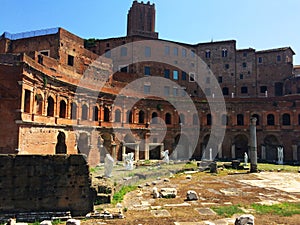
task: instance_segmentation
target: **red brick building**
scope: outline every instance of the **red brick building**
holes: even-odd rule
[[[293,50],[289,47],[259,51],[252,49],[236,49],[236,40],[231,40],[196,44],[180,43],[169,40],[160,40],[155,30],[155,5],[149,2],[145,4],[134,1],[128,15],[127,36],[100,40],[96,39],[85,40],[61,28],[16,34],[4,33],[0,39],[0,114],[2,118],[0,136],[0,153],[25,154],[73,154],[79,152],[87,154],[90,163],[94,165],[103,160],[106,153],[110,153],[115,159],[120,160],[125,152],[135,151],[135,159],[160,159],[160,151],[164,148],[176,153],[171,157],[180,159],[208,157],[204,152],[209,146],[219,159],[228,159],[243,158],[244,152],[248,152],[250,118],[254,116],[258,119],[257,126],[258,156],[260,160],[277,161],[277,146],[284,146],[284,161],[300,162],[300,97],[299,66],[293,66]],[[145,98],[138,93],[138,89],[145,93],[160,85],[150,81],[154,77],[164,78],[178,85],[164,86],[161,91],[166,97],[179,100],[185,91],[192,100],[197,112],[193,113],[184,109],[184,103],[180,110],[162,97],[149,96]],[[208,100],[214,98],[213,79],[217,81],[226,103],[226,110],[220,114],[210,109]],[[130,46],[141,41],[150,43],[141,54],[145,57],[156,55],[163,61],[136,61],[137,54]],[[226,131],[224,140],[215,140],[212,145],[207,143],[210,139],[214,140],[211,128],[216,123]],[[151,131],[151,123],[158,123],[156,117],[163,119],[167,133],[162,141],[160,133]],[[133,93],[119,94],[127,85],[142,78],[152,78],[140,84]],[[194,147],[192,143],[192,135],[196,129],[200,130]],[[124,100],[123,106],[115,102],[120,98]],[[122,131],[129,128],[132,134],[128,135]],[[195,71],[200,65],[203,73]],[[105,84],[99,91],[99,83]],[[119,56],[115,63],[115,54]],[[179,148],[177,143],[181,140]],[[89,73],[90,68],[94,73]]]

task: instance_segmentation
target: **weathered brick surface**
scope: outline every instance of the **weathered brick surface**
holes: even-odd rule
[[[1,193],[0,200],[0,213],[41,212],[54,211],[71,211],[73,216],[78,215],[84,215],[93,210],[93,204],[95,197],[95,190],[91,188],[91,179],[89,175],[89,169],[85,158],[81,155],[6,155],[0,155],[0,189]]]

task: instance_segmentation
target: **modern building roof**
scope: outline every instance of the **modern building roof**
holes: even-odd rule
[[[59,28],[57,27],[58,28],[53,28],[37,30],[33,31],[18,33],[12,34],[8,32],[4,32],[1,37],[3,37],[11,40],[15,40],[27,38],[35,37],[39,36],[55,34],[59,32]]]

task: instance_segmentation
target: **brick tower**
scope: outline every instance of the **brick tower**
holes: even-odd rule
[[[136,35],[152,38],[158,38],[158,34],[155,30],[155,4],[150,4],[150,1],[144,4],[143,2],[139,3],[137,2],[139,1],[135,0],[134,1],[128,13],[127,24],[127,36],[131,36]]]

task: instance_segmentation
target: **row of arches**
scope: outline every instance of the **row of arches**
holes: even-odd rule
[[[133,111],[131,110],[126,111],[125,119],[122,111],[118,108],[112,113],[111,107],[104,106],[103,111],[103,115],[98,105],[93,106],[91,109],[87,103],[81,104],[80,110],[76,102],[72,102],[68,108],[67,100],[63,99],[60,100],[57,107],[58,112],[56,114],[56,107],[54,97],[50,96],[47,98],[46,116],[52,117],[56,115],[61,118],[65,118],[87,120],[97,121],[102,120],[105,122],[114,122],[119,123],[119,122],[144,124],[150,122],[154,124],[158,123],[158,118],[162,116],[167,125],[176,124],[187,124],[186,115],[182,113],[176,117],[173,113],[168,112],[164,114],[159,116],[158,112],[153,112],[149,115],[143,110],[138,111],[137,115],[133,115]],[[295,118],[289,113],[284,113],[279,115],[271,113],[265,115],[266,118],[261,119],[260,114],[252,114],[251,117],[256,117],[257,121],[257,125],[266,125],[270,126],[279,125],[288,126],[294,124],[300,125],[300,114],[297,114],[297,118]],[[222,125],[226,125],[230,124],[240,126],[248,125],[249,121],[244,114],[240,113],[234,117],[224,114],[221,119],[222,121]],[[37,94],[35,97],[35,114],[39,115],[43,115],[43,108],[44,100],[42,94]],[[24,105],[24,111],[30,114],[30,91],[25,90]],[[202,122],[208,126],[213,125],[214,115],[210,114],[206,114],[206,121]],[[198,115],[194,114],[190,125],[198,125],[199,121]],[[92,110],[91,116],[90,114],[90,110]],[[113,114],[115,118],[111,118]]]

